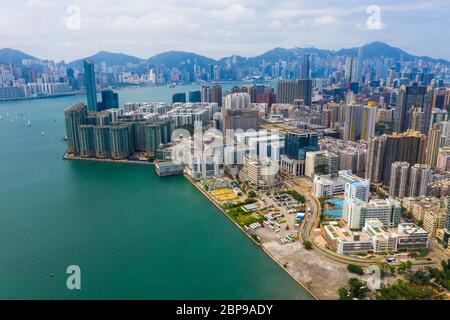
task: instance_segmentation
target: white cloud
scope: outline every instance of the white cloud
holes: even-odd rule
[[[368,15],[366,11],[368,6],[374,4],[372,0],[347,0],[338,4],[335,0],[314,1],[298,0],[130,0],[34,0],[18,1],[0,0],[0,46],[18,48],[38,57],[70,60],[89,55],[101,50],[122,52],[145,58],[165,50],[179,50],[192,51],[218,58],[231,54],[256,55],[275,47],[296,47],[308,45],[330,49],[355,46],[374,40],[386,41],[397,46],[406,44],[413,53],[450,58],[450,34],[441,32],[446,25],[450,25],[450,5],[448,0],[415,1],[401,0],[377,0],[377,5],[381,6],[384,29],[372,31],[365,28]],[[67,9],[71,5],[78,5],[81,9],[81,30],[71,30],[66,27]],[[428,35],[439,32],[441,41],[436,42]],[[412,24],[411,15],[415,16]]]

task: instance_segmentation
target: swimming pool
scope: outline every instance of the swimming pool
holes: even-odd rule
[[[336,198],[331,198],[333,199],[329,199],[324,202],[326,202],[331,204],[337,208],[343,208],[343,203],[344,201],[340,199]]]
[[[343,211],[341,210],[325,210],[324,215],[325,215],[332,218],[341,218],[343,214]]]

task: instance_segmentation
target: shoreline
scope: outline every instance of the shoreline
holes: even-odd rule
[[[63,156],[63,160],[85,161],[96,162],[110,163],[127,164],[135,164],[149,166],[154,166],[154,162],[143,161],[137,160],[130,160],[126,159],[122,160],[107,159],[91,158],[86,158],[79,156],[70,156],[66,151]]]
[[[257,246],[265,253],[284,271],[303,289],[315,300],[319,300],[318,296],[314,293],[303,283],[299,280],[288,270],[283,266],[279,260],[259,243],[254,239],[235,221],[224,211],[222,207],[203,190],[196,184],[194,180],[185,174],[184,173],[184,177],[196,188],[224,215],[241,231]]]

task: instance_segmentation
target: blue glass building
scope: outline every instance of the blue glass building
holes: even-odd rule
[[[87,99],[88,110],[89,112],[98,111],[97,108],[97,98],[96,87],[95,76],[94,65],[92,61],[87,59],[85,59],[83,63],[84,63],[84,79],[86,91]]]
[[[284,154],[287,155],[290,159],[301,160],[306,160],[306,152],[313,151],[319,151],[318,141],[318,137],[316,133],[310,132],[304,132],[300,133],[294,132],[289,132],[285,134],[285,139]]]

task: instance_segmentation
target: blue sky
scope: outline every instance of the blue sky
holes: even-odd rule
[[[19,49],[41,58],[64,59],[68,61],[93,54],[100,50],[121,52],[145,58],[166,50],[179,50],[190,51],[216,58],[234,54],[254,56],[276,47],[302,47],[313,46],[326,49],[337,49],[357,46],[374,41],[383,41],[414,54],[450,59],[450,0],[379,1],[351,0],[239,0],[127,0],[22,0],[12,1],[0,0],[0,47],[9,47]],[[379,6],[381,22],[376,29],[367,28],[368,6]],[[78,10],[68,12],[68,8],[74,7]]]

